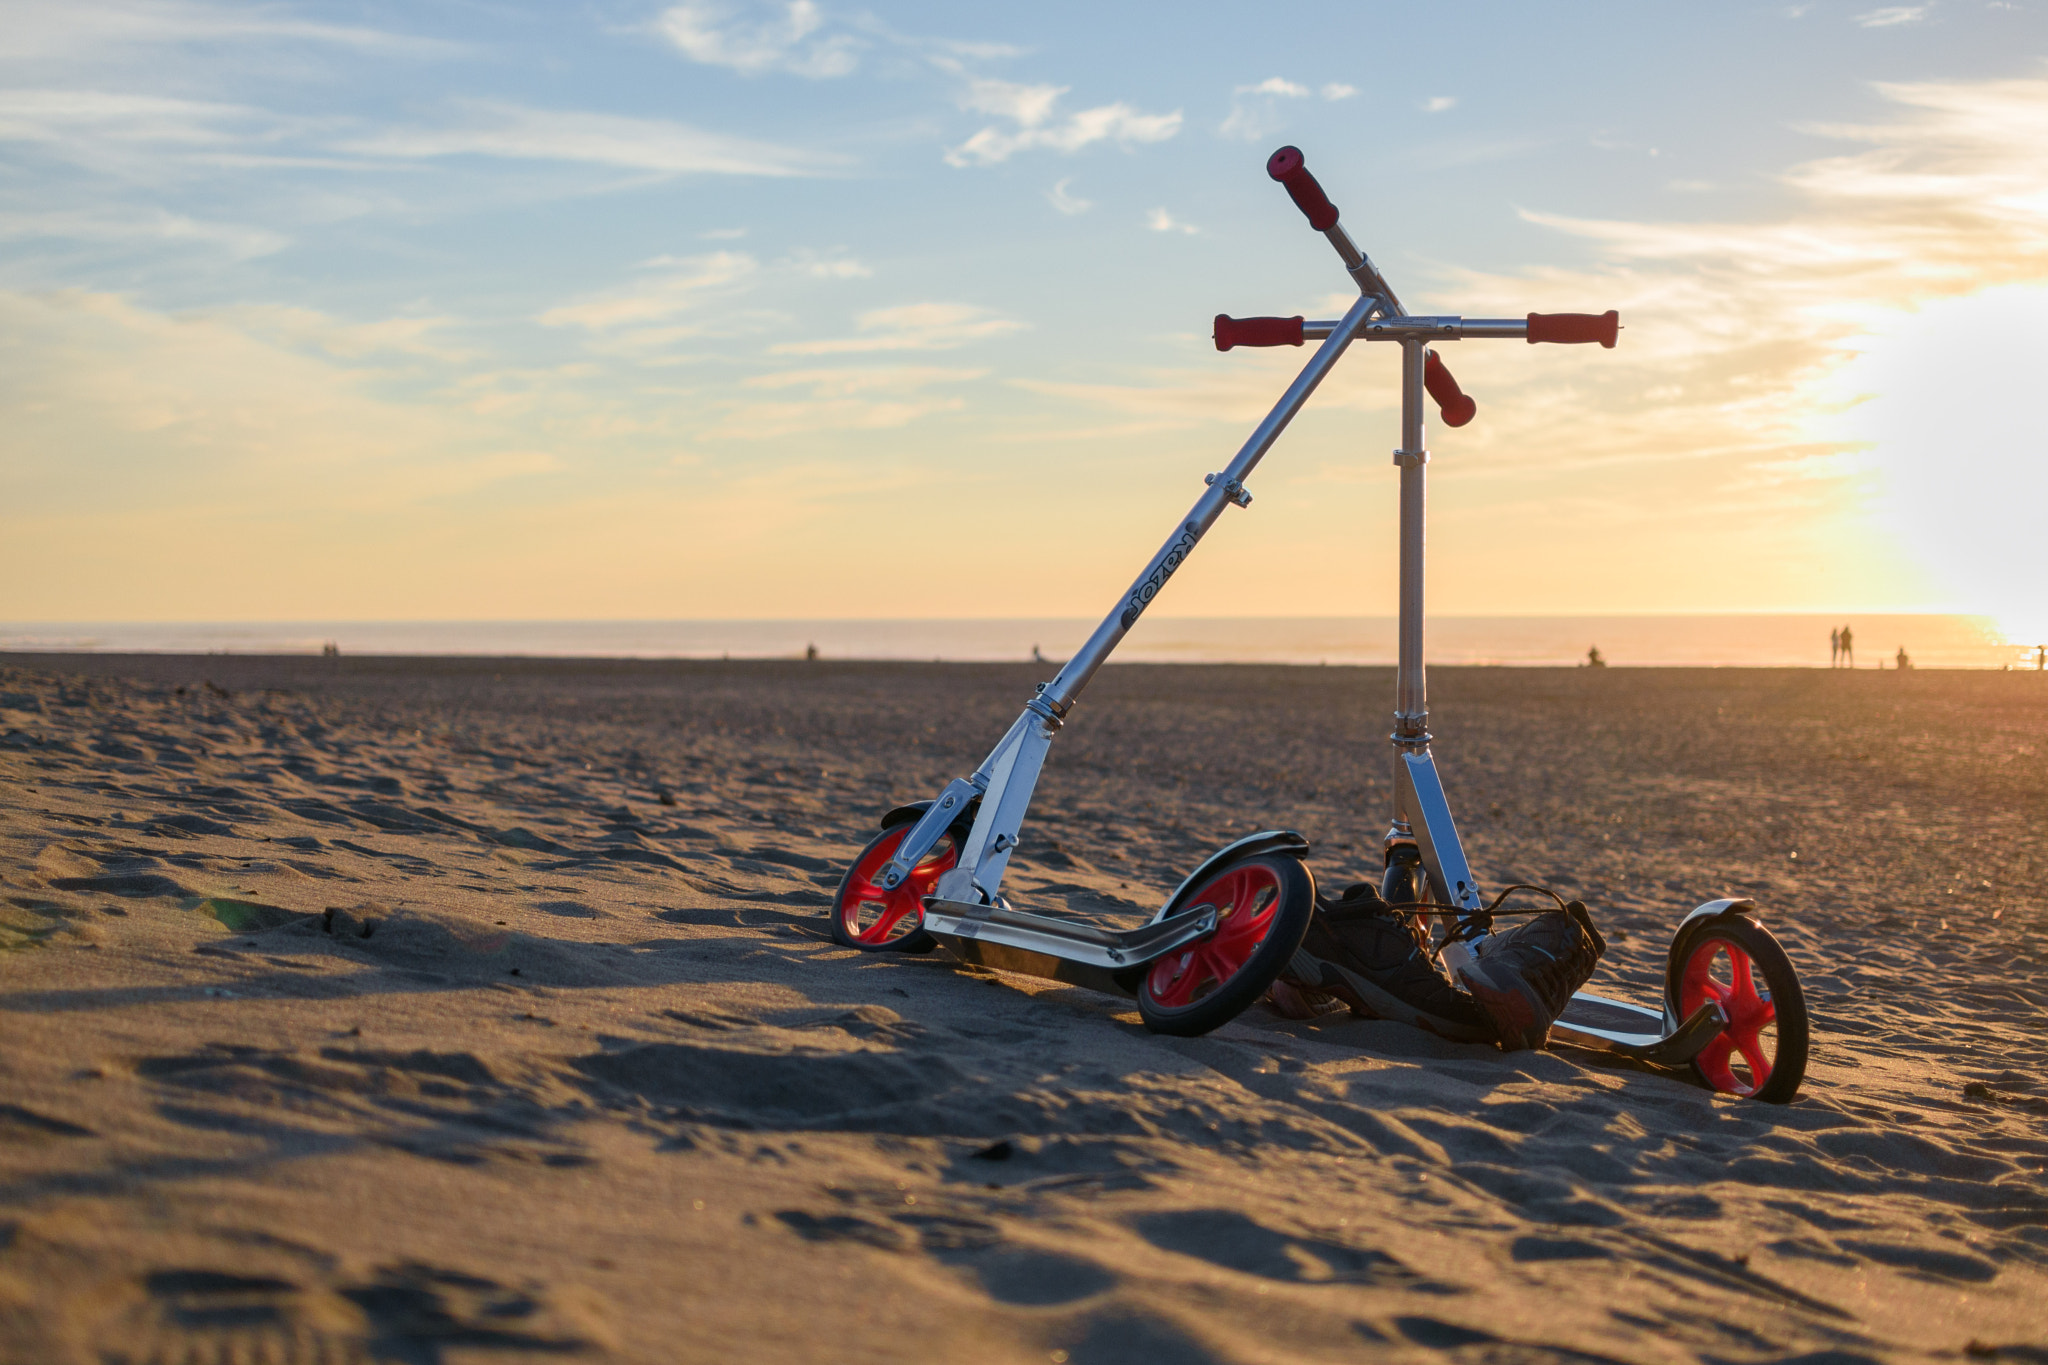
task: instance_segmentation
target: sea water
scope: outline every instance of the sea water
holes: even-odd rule
[[[330,644],[346,655],[448,655],[660,658],[794,658],[813,650],[826,659],[992,661],[1062,660],[1089,635],[1093,619],[937,620],[488,621],[195,623],[0,623],[0,651],[315,654]],[[1586,662],[1592,649],[1617,666],[1828,667],[1831,631],[1847,624],[1853,632],[1856,667],[1894,667],[1901,648],[1918,667],[1958,668],[2034,667],[2034,642],[2005,640],[1987,617],[1930,614],[1439,617],[1429,621],[1425,657],[1435,664],[1569,666]],[[1114,655],[1120,663],[1391,664],[1397,655],[1396,623],[1393,617],[1217,618],[1146,616]]]

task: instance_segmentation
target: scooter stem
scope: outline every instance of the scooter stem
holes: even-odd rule
[[[1402,442],[1392,458],[1400,468],[1399,513],[1399,617],[1395,728],[1391,737],[1398,751],[1423,752],[1429,743],[1424,655],[1424,607],[1426,471],[1429,454],[1425,444],[1425,379],[1429,348],[1419,339],[1402,340]]]

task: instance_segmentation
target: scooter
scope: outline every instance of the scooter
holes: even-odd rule
[[[1185,878],[1144,925],[1120,931],[1019,909],[1000,891],[1047,753],[1082,691],[1228,506],[1250,506],[1247,478],[1354,340],[1393,342],[1402,348],[1402,443],[1392,456],[1400,471],[1398,668],[1392,741],[1396,758],[1393,820],[1384,840],[1383,896],[1406,914],[1448,922],[1436,953],[1449,971],[1485,952],[1498,902],[1485,903],[1466,858],[1430,745],[1424,664],[1425,397],[1435,399],[1448,426],[1464,426],[1477,410],[1431,347],[1465,339],[1522,339],[1529,343],[1616,345],[1619,314],[1530,314],[1515,320],[1410,315],[1375,264],[1355,245],[1297,148],[1284,147],[1266,169],[1335,249],[1361,295],[1339,320],[1215,317],[1216,347],[1321,344],[1223,471],[1207,475],[1207,488],[1119,601],[1050,682],[1043,683],[981,765],[928,800],[894,808],[846,874],[832,903],[831,934],[840,945],[870,951],[926,952],[941,946],[958,960],[1133,997],[1147,1028],[1192,1037],[1221,1026],[1267,994],[1303,941],[1316,902],[1305,837],[1288,829],[1255,832],[1217,851]],[[1794,968],[1747,899],[1723,898],[1700,905],[1681,920],[1669,950],[1661,1008],[1579,992],[1550,1032],[1554,1038],[1667,1066],[1688,1066],[1714,1090],[1776,1102],[1791,1100],[1805,1072],[1809,1022]]]

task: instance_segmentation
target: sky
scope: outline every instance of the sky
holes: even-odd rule
[[[0,1],[0,619],[19,621],[1051,617],[1105,612],[1308,357],[1307,349],[1214,351],[1213,314],[1337,316],[1355,294],[1335,257],[1262,170],[1275,147],[1295,143],[1411,311],[1478,317],[1620,309],[1617,349],[1469,341],[1442,350],[1480,410],[1470,427],[1431,430],[1430,610],[1449,614],[1939,610],[1989,614],[2022,639],[2048,631],[2048,155],[2048,0],[1812,4],[844,5],[829,1],[539,4]],[[1357,343],[1154,609],[1169,615],[1383,615],[1395,609],[1396,348]]]

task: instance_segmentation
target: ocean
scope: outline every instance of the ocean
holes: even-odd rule
[[[826,659],[988,661],[1062,660],[1096,624],[1091,618],[996,620],[430,621],[182,623],[0,623],[0,652],[316,654],[330,643],[346,655],[453,655],[660,658],[790,658],[813,648]],[[1426,661],[1440,665],[1571,666],[1584,662],[1592,649],[1616,666],[1827,667],[1831,629],[1851,626],[1859,668],[1892,667],[1901,648],[1919,668],[2035,667],[2032,645],[2003,639],[1988,617],[1937,614],[1440,617],[1429,622]],[[1393,617],[1218,618],[1149,616],[1141,620],[1115,656],[1116,663],[1215,662],[1305,664],[1391,664],[1397,652]]]

